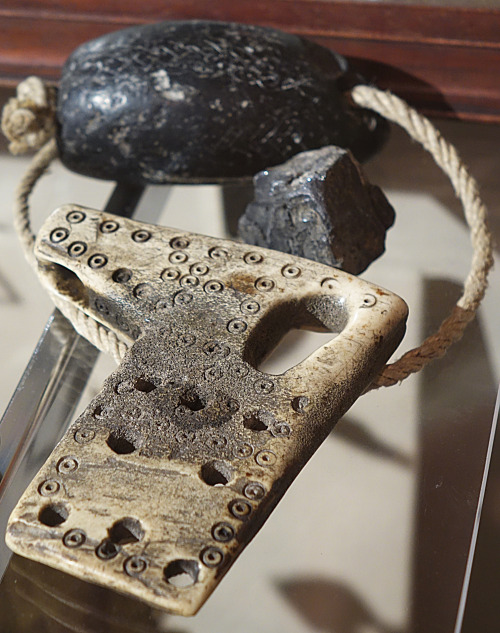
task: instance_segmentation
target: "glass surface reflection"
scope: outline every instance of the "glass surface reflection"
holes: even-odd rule
[[[175,633],[168,626],[168,619],[163,613],[108,589],[87,583],[36,562],[13,555],[0,586],[0,612],[2,616],[2,629],[11,633],[64,633],[68,632],[91,633]]]

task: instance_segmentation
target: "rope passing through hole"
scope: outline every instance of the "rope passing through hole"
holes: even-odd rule
[[[384,386],[391,386],[419,371],[432,360],[442,357],[450,346],[461,338],[467,325],[474,317],[486,290],[488,273],[492,265],[492,239],[487,224],[487,211],[480,198],[476,182],[460,159],[455,148],[445,140],[429,120],[392,93],[364,85],[353,87],[351,94],[353,100],[358,106],[374,110],[387,119],[399,125],[431,154],[437,164],[449,178],[456,194],[463,206],[464,214],[469,227],[473,251],[471,266],[460,299],[435,333],[424,340],[421,345],[409,351],[396,361],[385,366],[366,391]],[[15,227],[28,260],[48,289],[56,306],[68,319],[79,334],[87,339],[100,350],[111,354],[119,363],[132,343],[96,320],[77,304],[58,294],[54,276],[47,275],[38,265],[33,253],[35,238],[31,230],[29,200],[35,185],[58,154],[55,139],[55,89],[47,86],[40,79],[30,77],[19,85],[16,99],[11,99],[5,107],[2,118],[2,129],[11,142],[9,148],[14,154],[40,148],[18,188],[15,203]]]

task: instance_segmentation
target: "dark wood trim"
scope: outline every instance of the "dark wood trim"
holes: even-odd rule
[[[346,2],[333,0],[221,0],[209,2],[205,0],[61,0],[1,0],[0,81],[5,85],[12,85],[28,74],[36,74],[57,81],[62,64],[70,52],[81,43],[110,31],[136,24],[168,19],[188,19],[195,18],[229,20],[271,26],[309,37],[352,58],[354,67],[379,86],[392,89],[425,112],[436,115],[488,121],[500,121],[500,10],[409,6],[385,3]]]

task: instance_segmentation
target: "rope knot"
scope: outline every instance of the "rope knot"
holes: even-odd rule
[[[3,132],[10,142],[9,149],[12,154],[19,154],[38,149],[55,135],[56,125],[56,101],[57,91],[55,87],[49,86],[39,78],[32,76],[20,83],[17,88],[16,97],[10,99],[3,108],[1,125]]]

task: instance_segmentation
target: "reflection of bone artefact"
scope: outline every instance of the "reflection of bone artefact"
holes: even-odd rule
[[[40,231],[35,251],[40,264],[61,277],[61,293],[69,286],[84,310],[131,342],[136,341],[118,369],[106,380],[103,389],[69,430],[24,495],[11,517],[7,535],[9,546],[17,552],[86,579],[136,595],[150,603],[187,616],[197,611],[244,546],[249,542],[309,457],[391,354],[403,335],[407,306],[395,295],[327,266],[270,250],[139,223],[75,206],[66,206],[55,212]],[[278,376],[261,373],[257,366],[290,328],[326,329],[339,335],[301,363]]]

